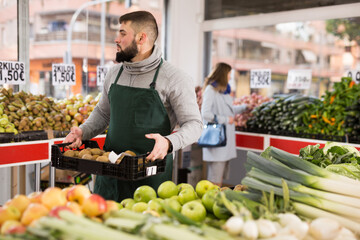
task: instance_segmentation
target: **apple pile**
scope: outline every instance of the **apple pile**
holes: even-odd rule
[[[102,221],[102,216],[109,213],[112,211],[118,210],[123,207],[114,201],[110,200],[106,200],[102,197],[96,194],[92,194],[86,186],[80,185],[74,185],[74,186],[62,189],[55,187],[48,188],[43,192],[34,192],[26,196],[20,194],[11,199],[0,208],[0,234],[8,234],[23,233],[26,231],[26,227],[31,226],[39,219],[44,216],[49,216],[58,217],[58,212],[62,210],[67,210],[79,216],[85,216],[96,221]]]
[[[246,104],[248,107],[248,109],[242,113],[235,116],[235,126],[240,127],[246,127],[246,123],[248,119],[252,117],[252,113],[251,113],[255,107],[260,106],[262,103],[270,101],[271,99],[267,97],[265,97],[261,95],[257,95],[256,93],[252,93],[251,95],[243,96],[240,98],[234,100],[233,104],[236,105]]]
[[[101,94],[99,93],[95,98],[91,95],[87,95],[84,99],[83,95],[79,94],[76,95],[66,99],[59,100],[58,99],[57,104],[63,114],[66,118],[71,124],[73,126],[78,126],[86,121],[86,120],[95,107],[98,102],[100,98]]]
[[[226,219],[230,217],[230,214],[223,209],[217,201],[217,196],[220,191],[220,188],[207,180],[202,180],[197,183],[195,189],[191,184],[183,183],[176,185],[174,182],[170,181],[163,182],[156,191],[151,187],[146,185],[138,187],[134,193],[134,197],[125,199],[120,203],[124,208],[143,213],[149,213],[155,216],[159,216],[166,215],[171,216],[172,214],[163,207],[165,206],[169,207],[190,219],[197,222],[203,222],[208,217],[212,219],[216,218],[219,219]]]

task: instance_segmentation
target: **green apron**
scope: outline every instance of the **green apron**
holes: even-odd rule
[[[170,121],[165,108],[155,88],[157,78],[160,67],[163,61],[161,60],[149,88],[138,88],[118,85],[117,83],[123,70],[123,66],[121,67],[114,83],[111,85],[108,96],[110,104],[110,123],[104,146],[104,150],[109,151],[113,151],[118,154],[127,150],[130,150],[138,154],[143,154],[152,151],[155,143],[154,139],[147,139],[144,134],[154,133],[158,133],[164,136],[169,135],[171,131]],[[173,158],[170,153],[166,158],[166,165],[165,172],[157,175],[140,180],[120,180],[116,178],[104,176],[97,176],[95,184],[94,192],[102,196],[108,200],[114,200],[118,202],[126,198],[133,198],[133,194],[137,187],[144,185],[148,185],[157,190],[158,186],[163,182],[172,179]]]

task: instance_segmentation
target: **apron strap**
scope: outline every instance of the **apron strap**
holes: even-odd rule
[[[116,85],[123,70],[123,65],[122,65],[116,77],[114,84]]]
[[[159,71],[160,68],[163,62],[163,61],[162,57],[159,65],[154,76],[152,83],[150,84],[150,88],[153,89],[155,89],[156,82]]]
[[[150,84],[150,88],[153,89],[155,89],[156,82],[160,67],[162,65],[163,61],[163,60],[162,57],[159,65],[155,73],[152,83]],[[123,65],[122,65],[116,77],[114,84],[116,85],[122,72],[123,72]]]

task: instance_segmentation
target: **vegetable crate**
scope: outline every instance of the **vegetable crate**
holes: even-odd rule
[[[93,174],[113,177],[124,180],[139,180],[165,172],[166,160],[161,160],[159,159],[152,162],[146,162],[145,159],[148,154],[144,154],[135,156],[125,156],[119,164],[110,163],[72,157],[64,156],[65,149],[70,143],[66,143],[62,144],[53,144],[51,150],[51,163],[54,168],[71,170]],[[83,141],[83,145],[78,150],[89,148],[99,148],[99,147],[96,141]]]

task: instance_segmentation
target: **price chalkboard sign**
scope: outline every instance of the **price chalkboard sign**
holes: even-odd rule
[[[351,78],[358,83],[360,82],[360,69],[356,70],[349,70],[346,74],[346,76]]]
[[[75,72],[75,65],[73,64],[52,64],[52,85],[56,86],[61,85],[75,85],[75,79],[76,81]]]
[[[270,88],[271,86],[271,69],[252,69],[250,72],[250,88]]]
[[[312,70],[308,69],[296,69],[292,70],[289,70],[287,80],[287,88],[290,89],[309,89],[311,84],[312,78]]]
[[[109,68],[104,66],[97,66],[97,86],[102,86],[104,84],[106,75],[108,71]]]
[[[25,75],[24,70],[25,72],[25,67],[24,63],[20,62],[2,61],[0,61],[0,84],[21,85],[26,83],[25,80]]]

